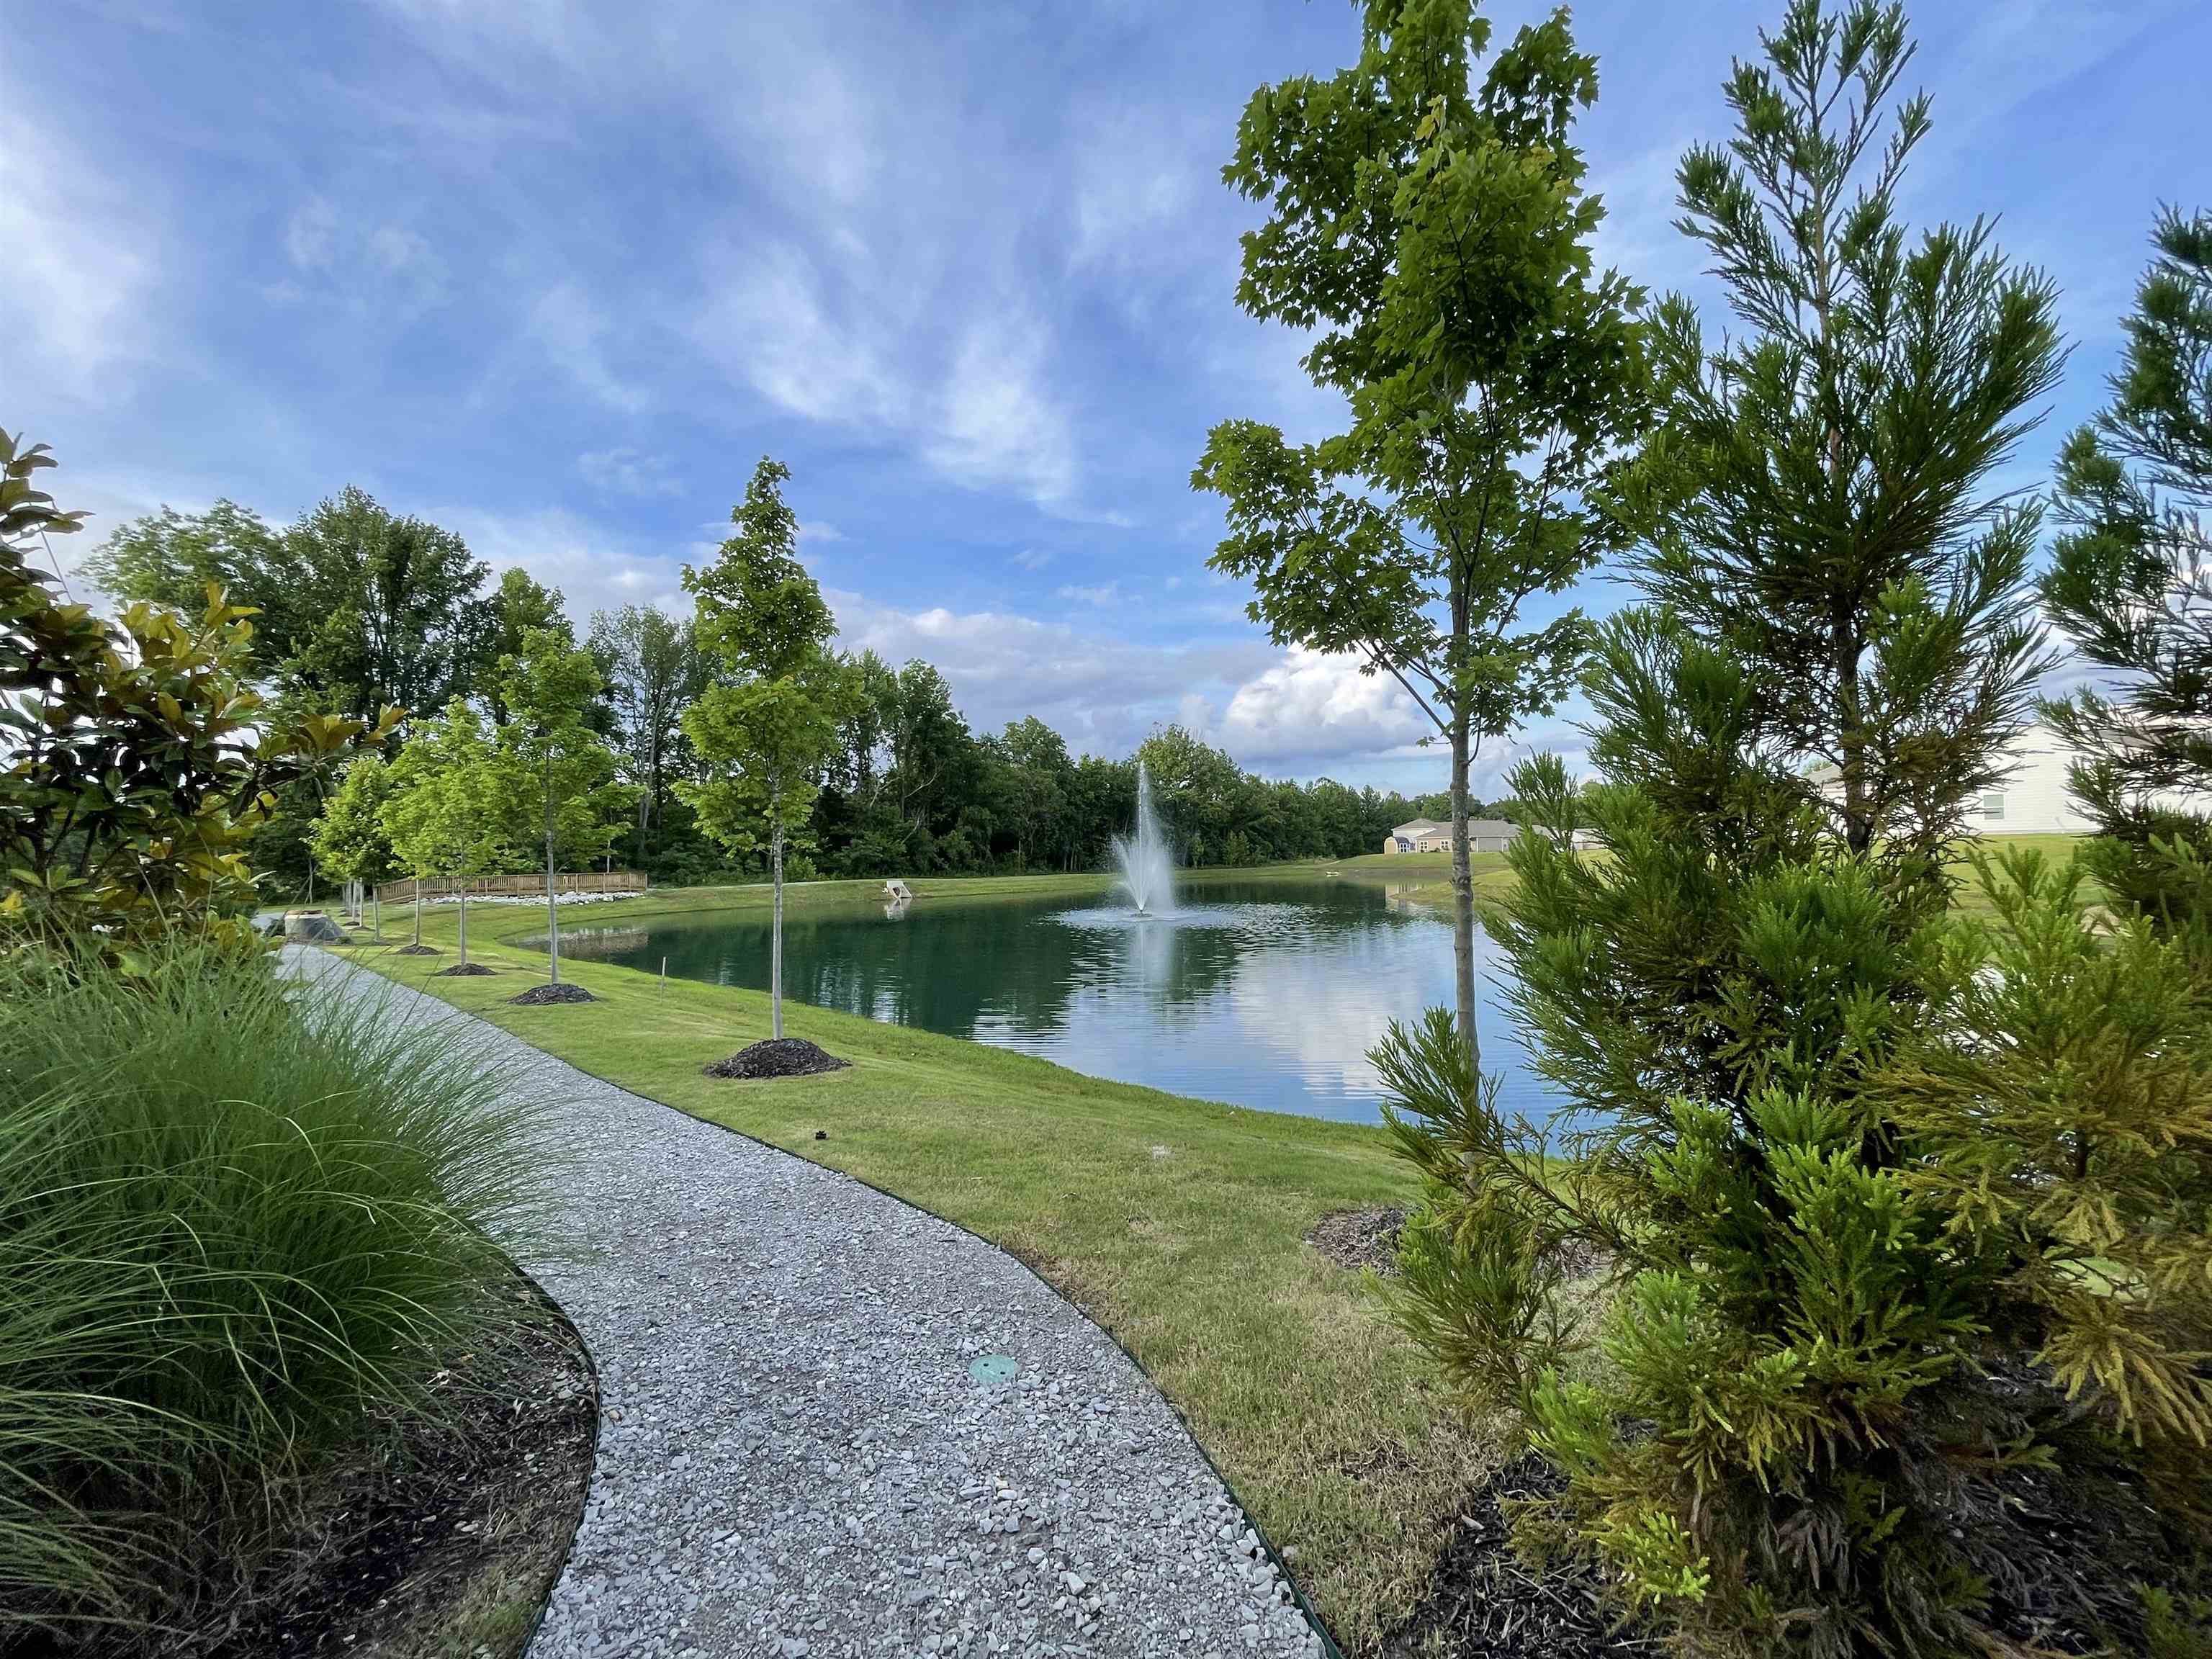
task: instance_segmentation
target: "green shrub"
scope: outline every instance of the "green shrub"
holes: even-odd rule
[[[146,975],[128,975],[90,950],[70,958],[24,952],[0,965],[0,1648],[39,1632],[129,1631],[172,1620],[195,1596],[195,1566],[236,1577],[238,1553],[294,1522],[302,1484],[333,1449],[356,1448],[391,1420],[425,1410],[424,1382],[495,1319],[519,1317],[511,1267],[483,1229],[512,1237],[526,1222],[532,1147],[492,1073],[457,1058],[447,1037],[350,1000],[316,1000],[278,981],[270,959],[207,941],[150,945]]]

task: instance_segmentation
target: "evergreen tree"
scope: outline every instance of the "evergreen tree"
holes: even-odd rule
[[[2167,210],[2154,229],[2155,260],[2139,287],[2122,368],[2112,380],[2109,408],[2069,439],[2061,459],[2057,508],[2065,528],[2042,586],[2046,609],[2091,662],[2118,677],[2117,693],[2086,690],[2047,708],[2048,718],[2081,755],[2071,781],[2100,832],[2087,854],[2098,877],[2123,907],[2148,908],[2160,923],[2212,934],[2212,894],[2203,872],[2212,849],[2212,534],[2199,515],[2212,508],[2212,215]]]
[[[1401,1317],[1465,1382],[1520,1413],[1535,1448],[1566,1476],[1558,1516],[1635,1601],[1709,1649],[1740,1654],[1950,1654],[2002,1646],[1993,1609],[2025,1605],[2063,1577],[2051,1548],[2005,1522],[2004,1480],[2052,1463],[2062,1418],[2038,1389],[1993,1384],[2033,1362],[2000,1262],[1954,1228],[1911,1139],[1923,1118],[1894,1081],[1903,1055],[1945,1030],[1959,987],[1944,941],[1951,854],[1970,801],[1994,778],[2043,659],[2025,586],[2036,520],[1990,487],[2061,365],[2049,283],[2002,257],[1980,222],[1909,235],[1896,214],[1903,168],[1929,126],[1924,98],[1892,103],[1911,51],[1897,6],[1795,0],[1758,63],[1737,63],[1727,88],[1741,130],[1729,147],[1692,149],[1679,172],[1685,230],[1709,248],[1741,329],[1711,347],[1686,301],[1664,302],[1656,331],[1663,420],[1613,503],[1639,535],[1643,604],[1606,626],[1589,677],[1596,787],[1575,788],[1555,758],[1524,765],[1512,779],[1527,823],[1498,932],[1516,971],[1515,1010],[1572,1109],[1565,1140],[1507,1120],[1439,1013],[1378,1049],[1399,1142],[1430,1182],[1430,1206],[1409,1233]],[[1595,1260],[1611,1291],[1594,1333],[1569,1270]]]

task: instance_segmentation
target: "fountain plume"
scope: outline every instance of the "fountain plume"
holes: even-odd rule
[[[1137,766],[1137,812],[1131,835],[1112,839],[1113,854],[1121,872],[1121,880],[1139,915],[1164,914],[1174,909],[1172,861],[1163,827],[1153,805],[1149,775],[1141,759]]]

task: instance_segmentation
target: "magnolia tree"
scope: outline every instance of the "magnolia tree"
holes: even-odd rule
[[[605,853],[620,833],[635,792],[616,781],[617,757],[588,720],[603,684],[591,652],[572,647],[565,632],[534,629],[525,631],[520,654],[503,659],[500,695],[509,717],[498,733],[499,751],[507,763],[502,794],[514,816],[516,841],[532,836],[542,842],[549,929],[548,945],[550,981],[561,982],[556,872],[566,863],[586,863]]]
[[[1588,634],[1576,610],[1523,623],[1525,602],[1566,588],[1620,538],[1584,500],[1614,449],[1635,433],[1644,404],[1638,291],[1590,256],[1601,206],[1582,189],[1585,163],[1569,137],[1573,113],[1595,99],[1595,60],[1577,51],[1564,12],[1520,33],[1475,76],[1491,32],[1472,0],[1368,0],[1359,61],[1327,80],[1301,76],[1253,94],[1224,179],[1273,216],[1245,238],[1238,303],[1252,315],[1316,331],[1304,366],[1315,382],[1348,400],[1350,424],[1318,445],[1292,446],[1274,426],[1236,420],[1214,428],[1192,483],[1225,497],[1228,535],[1210,562],[1254,584],[1253,615],[1277,641],[1346,654],[1396,682],[1449,748],[1457,1018],[1469,1050],[1476,1046],[1473,886],[1467,837],[1469,768],[1480,744],[1551,708],[1579,665]]]
[[[497,750],[481,715],[465,699],[455,697],[439,718],[416,728],[392,766],[392,793],[380,810],[380,819],[398,862],[416,878],[413,951],[421,951],[421,882],[446,878],[459,883],[459,969],[468,968],[466,880],[511,862],[514,815]]]
[[[57,593],[58,581],[39,568],[47,535],[77,531],[82,515],[62,511],[35,485],[36,473],[55,465],[43,448],[0,433],[0,944],[27,937],[90,941],[131,968],[143,963],[145,940],[182,926],[243,934],[240,915],[258,898],[245,849],[275,808],[278,792],[390,732],[398,711],[386,708],[377,722],[270,709],[253,689],[253,613],[209,586],[195,615],[144,602],[129,604],[113,623]]]
[[[816,583],[796,558],[797,522],[780,492],[789,470],[763,458],[732,517],[735,530],[709,566],[684,571],[684,586],[697,597],[697,633],[723,675],[684,716],[683,725],[705,773],[702,780],[678,788],[707,833],[736,853],[767,847],[774,891],[770,977],[773,1036],[783,1036],[781,995],[783,885],[786,849],[808,823],[824,769],[837,750],[849,695],[850,670],[828,650],[836,624]]]

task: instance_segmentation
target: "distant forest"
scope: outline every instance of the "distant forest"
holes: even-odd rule
[[[942,672],[925,660],[893,665],[866,652],[854,660],[864,690],[824,776],[807,836],[794,848],[793,873],[861,876],[1089,870],[1107,865],[1111,836],[1127,831],[1135,811],[1137,760],[1145,761],[1181,861],[1188,866],[1235,866],[1378,852],[1390,828],[1418,817],[1445,817],[1446,799],[1262,778],[1177,726],[1155,730],[1130,757],[1076,755],[1060,734],[1033,716],[979,736],[958,710]],[[351,487],[284,526],[226,501],[197,515],[167,510],[121,526],[85,564],[85,574],[114,598],[199,608],[210,581],[258,609],[256,666],[278,702],[371,717],[386,703],[430,714],[460,695],[502,723],[496,667],[532,628],[578,636],[562,594],[513,568],[496,576],[450,530],[392,513]],[[702,883],[755,874],[758,861],[736,861],[698,831],[676,787],[697,773],[681,719],[715,672],[687,619],[637,605],[595,614],[581,635],[606,683],[595,716],[639,796],[636,817],[613,855],[663,884]],[[278,887],[298,891],[310,878],[306,836],[322,801],[303,784],[257,842],[256,861]],[[1515,817],[1514,802],[1474,803],[1478,815]]]

